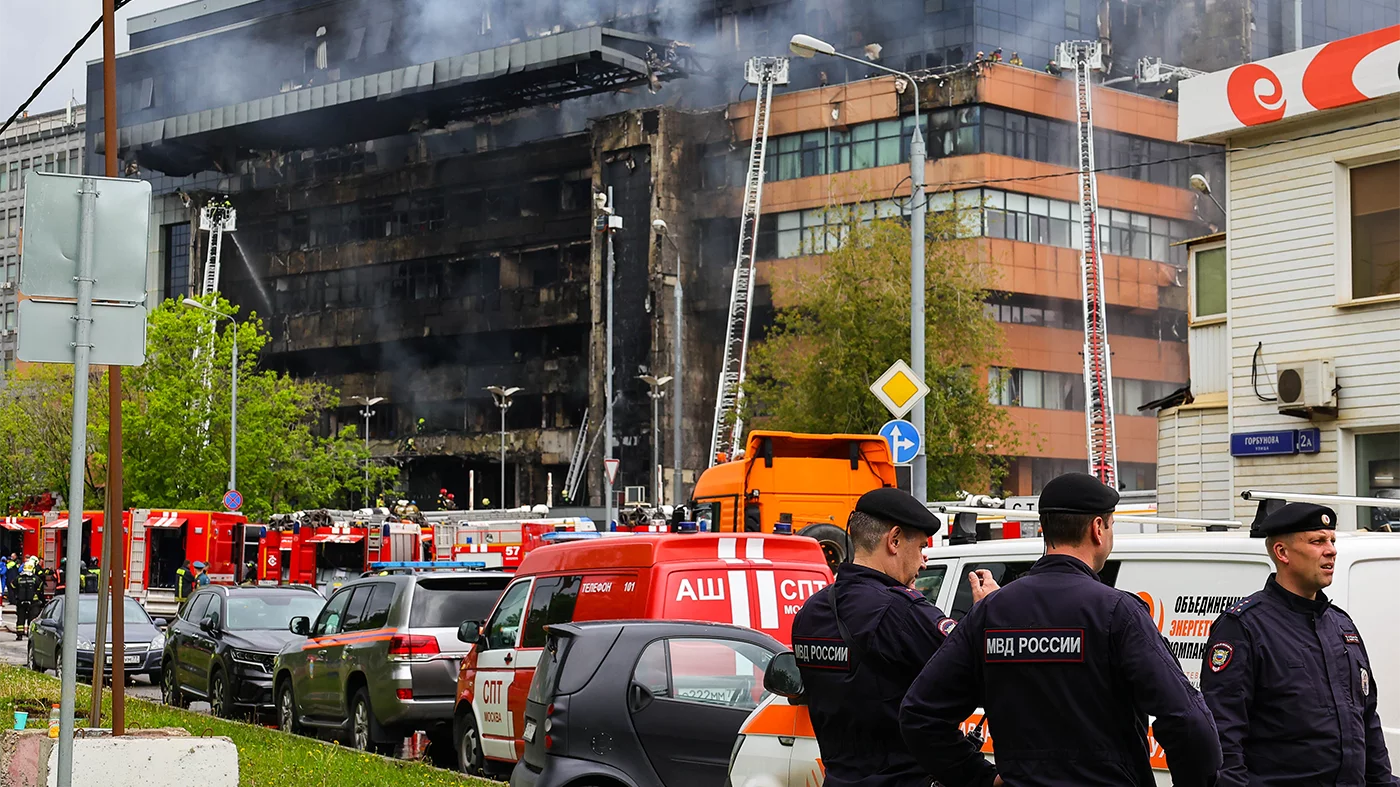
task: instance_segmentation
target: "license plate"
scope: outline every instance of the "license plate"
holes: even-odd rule
[[[137,665],[141,663],[142,659],[141,655],[124,655],[124,665]]]
[[[523,738],[526,743],[532,743],[535,735],[536,727],[536,723],[531,720],[527,720]]]

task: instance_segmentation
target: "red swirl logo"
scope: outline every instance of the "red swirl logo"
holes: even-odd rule
[[[1157,627],[1160,633],[1164,633],[1165,625],[1165,611],[1163,605],[1157,603],[1153,597],[1148,593],[1144,591],[1139,591],[1136,595],[1142,599],[1149,606],[1149,615]]]
[[[1302,86],[1304,97],[1315,109],[1324,110],[1361,102],[1369,99],[1355,85],[1355,72],[1361,60],[1384,46],[1400,41],[1400,26],[1393,26],[1327,44],[1315,56],[1303,75]]]
[[[1284,116],[1287,103],[1283,96],[1283,87],[1278,77],[1272,70],[1258,63],[1249,63],[1237,67],[1230,75],[1227,85],[1227,97],[1231,109],[1239,121],[1246,126],[1253,126],[1276,121]],[[1260,93],[1260,81],[1268,83],[1269,93]]]

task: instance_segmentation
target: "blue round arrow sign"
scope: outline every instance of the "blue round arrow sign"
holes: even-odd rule
[[[922,442],[921,435],[909,422],[901,419],[887,421],[881,428],[879,433],[889,444],[893,463],[899,465],[910,464],[919,453]]]
[[[241,507],[243,500],[242,494],[235,490],[229,490],[223,497],[222,501],[225,508],[230,511],[236,511]]]

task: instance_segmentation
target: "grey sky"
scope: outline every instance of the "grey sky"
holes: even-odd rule
[[[0,123],[12,113],[101,14],[101,0],[0,0],[0,87]],[[98,31],[30,107],[30,114],[62,108],[73,94],[81,104],[85,99],[85,62],[101,57],[101,31]],[[184,0],[131,0],[118,14],[116,41],[118,52],[127,50],[126,19],[133,15],[139,15],[180,4]]]

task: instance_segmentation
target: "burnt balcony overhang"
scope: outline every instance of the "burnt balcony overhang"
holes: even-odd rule
[[[487,114],[643,85],[656,89],[663,82],[687,75],[690,49],[673,41],[594,26],[327,84],[301,88],[253,100],[118,129],[120,155],[153,170],[177,177],[211,169],[227,170],[242,151],[296,149],[339,145],[397,135]],[[105,137],[96,135],[97,152],[105,154]]]

